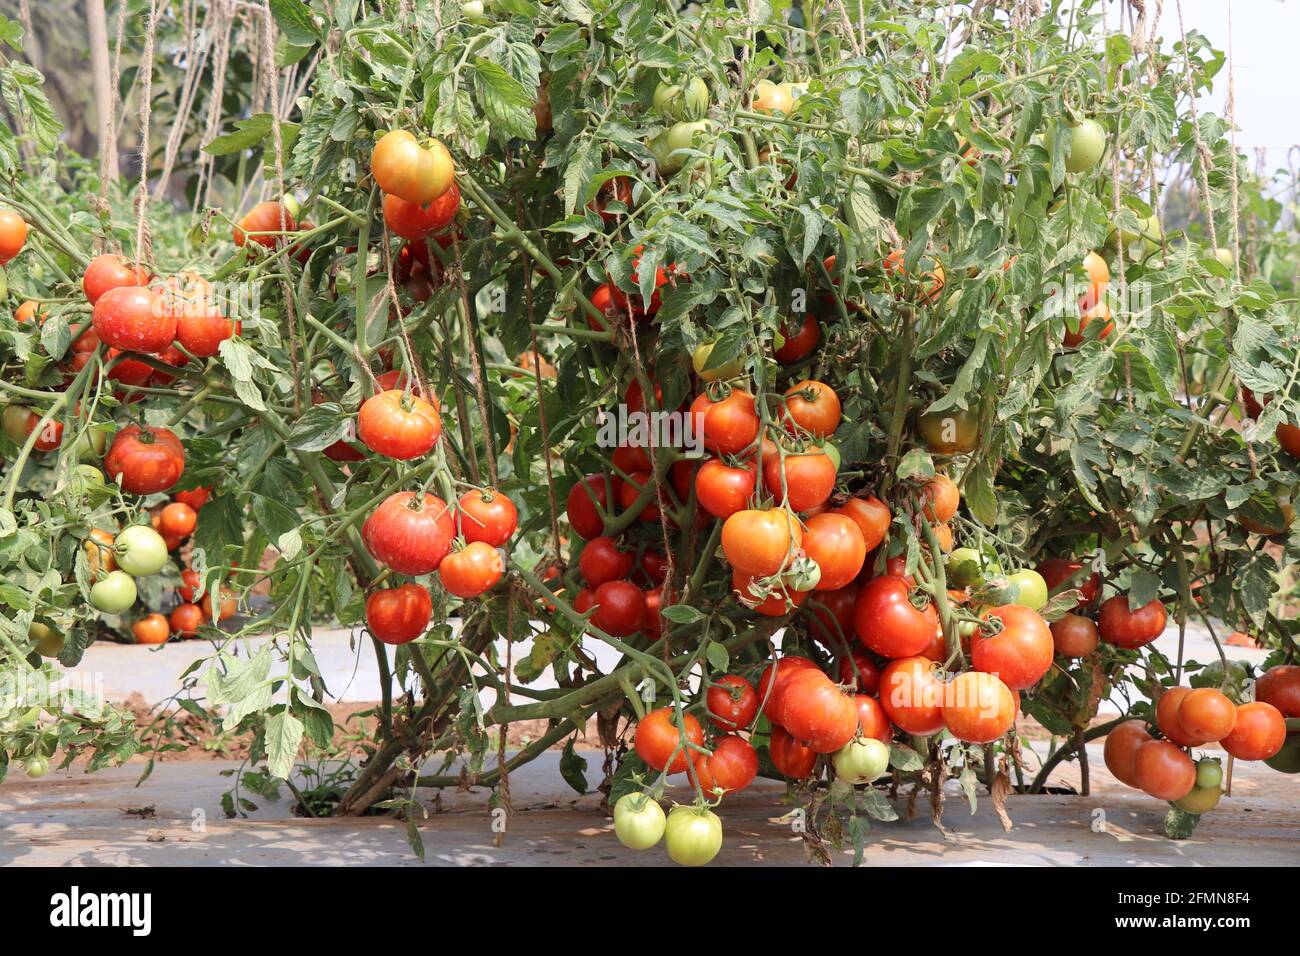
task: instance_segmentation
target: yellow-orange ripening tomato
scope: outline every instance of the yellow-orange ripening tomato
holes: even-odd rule
[[[384,192],[422,206],[432,202],[450,189],[454,179],[454,166],[447,148],[438,140],[432,140],[427,148],[421,146],[413,134],[405,130],[392,130],[385,134],[374,147],[371,158],[371,170],[376,182]]]
[[[25,220],[14,211],[7,209],[0,209],[0,265],[5,265],[21,252],[28,234],[28,226]]]

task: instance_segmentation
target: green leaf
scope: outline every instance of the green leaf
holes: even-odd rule
[[[279,779],[287,779],[292,771],[294,762],[301,744],[304,732],[304,724],[286,708],[267,719],[266,730],[266,742],[268,757],[268,771]]]
[[[272,117],[270,113],[258,113],[247,119],[234,121],[235,131],[218,137],[203,147],[203,151],[215,156],[226,155],[241,152],[257,146],[264,140],[271,131]]]
[[[310,47],[320,40],[322,36],[309,5],[301,0],[270,0],[270,8],[276,23],[284,37],[291,44]]]
[[[586,777],[587,761],[574,750],[577,733],[567,741],[560,758],[560,772],[563,779],[580,795],[586,794],[588,785]]]

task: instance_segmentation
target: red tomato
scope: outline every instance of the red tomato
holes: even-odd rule
[[[639,472],[649,472],[653,466],[650,456],[645,449],[638,446],[626,445],[621,445],[613,452],[612,463],[616,471],[622,472],[624,476]]]
[[[864,498],[853,498],[833,511],[846,515],[855,521],[862,532],[867,550],[871,552],[885,540],[892,517],[890,509],[875,496]]]
[[[362,528],[362,537],[367,549],[375,559],[398,573],[413,575],[427,574],[437,569],[449,550],[455,533],[454,520],[445,503],[434,495],[425,493],[421,499],[413,492],[401,492],[388,496],[367,519]]]
[[[649,767],[672,774],[686,771],[688,764],[697,752],[688,748],[683,739],[695,746],[703,746],[703,730],[696,718],[687,712],[682,713],[682,721],[678,724],[675,706],[668,706],[651,711],[638,722],[634,737],[634,747],[641,760]]]
[[[757,689],[757,694],[765,716],[775,723],[781,723],[778,719],[783,692],[787,682],[797,672],[808,669],[817,669],[817,665],[807,658],[791,655],[773,661],[762,673]]]
[[[802,546],[803,534],[797,520],[785,510],[775,508],[767,510],[749,509],[737,512],[726,519],[720,536],[724,553],[733,568],[753,577],[771,576],[788,564]]]
[[[1053,660],[1054,644],[1050,629],[1045,620],[1035,611],[1019,605],[1004,605],[990,610],[983,616],[986,621],[998,620],[1002,628],[990,635],[979,627],[972,636],[971,662],[975,670],[997,674],[1011,690],[1022,690],[1032,686],[1050,669]]]
[[[654,586],[662,585],[667,578],[668,570],[668,565],[664,556],[655,550],[648,548],[643,553],[638,568],[641,576],[649,583]]]
[[[1080,658],[1095,652],[1099,642],[1098,628],[1090,618],[1074,614],[1067,614],[1050,625],[1056,653],[1069,658]]]
[[[462,496],[458,503],[460,532],[467,542],[483,542],[493,547],[502,547],[516,531],[518,519],[517,509],[511,499],[499,491],[485,489],[480,491],[471,491]]]
[[[211,487],[199,487],[172,493],[173,500],[188,505],[197,512],[206,504],[211,495]]]
[[[165,643],[170,633],[171,629],[168,618],[159,613],[152,613],[132,623],[132,632],[137,644],[157,645]]]
[[[151,275],[143,266],[130,266],[122,256],[113,254],[104,254],[92,259],[84,272],[82,284],[84,294],[91,305],[95,305],[105,292],[118,287],[143,287],[148,285]]]
[[[850,656],[840,658],[837,667],[838,675],[840,683],[854,687],[863,694],[870,695],[877,693],[879,685],[881,670],[871,658],[861,651],[853,650]]]
[[[6,265],[21,252],[28,234],[28,224],[19,214],[9,209],[0,209],[0,266]]]
[[[634,565],[635,555],[631,552],[621,550],[615,539],[605,536],[598,536],[587,542],[579,556],[579,569],[588,585],[594,589],[609,581],[627,577]]]
[[[728,674],[721,677],[708,689],[706,696],[707,708],[712,722],[721,729],[731,732],[747,729],[756,716],[759,704],[757,693],[749,682],[737,675]]]
[[[942,710],[943,685],[935,675],[933,662],[924,657],[914,656],[892,661],[881,674],[879,701],[891,723],[906,733],[917,735],[931,735],[944,727]]]
[[[1103,641],[1124,649],[1138,649],[1152,642],[1163,632],[1167,617],[1166,608],[1157,598],[1135,611],[1129,611],[1128,595],[1116,595],[1102,604],[1099,614],[1099,631]]]
[[[1134,759],[1134,778],[1136,786],[1152,796],[1169,801],[1175,801],[1183,798],[1194,788],[1196,780],[1196,765],[1182,749],[1169,741],[1151,740],[1141,745],[1136,751]]]
[[[821,577],[815,591],[837,591],[852,583],[862,568],[867,550],[861,531],[855,521],[845,515],[829,513],[817,514],[809,519],[803,541],[803,548],[807,556],[817,563],[821,571]]]
[[[695,477],[695,490],[697,499],[701,507],[715,518],[726,519],[732,515],[747,508],[754,492],[757,478],[757,468],[752,458],[741,467],[729,466],[719,459],[708,459],[700,468]]]
[[[592,474],[587,476],[572,487],[567,496],[566,511],[571,527],[581,538],[592,539],[603,534],[603,522],[596,508],[597,503],[602,510],[609,511],[610,503],[617,498],[617,480],[606,475]]]
[[[1078,571],[1082,570],[1082,563],[1070,560],[1058,558],[1047,558],[1038,565],[1037,571],[1043,578],[1050,592],[1054,592],[1062,583]],[[1081,607],[1090,605],[1095,601],[1101,585],[1101,575],[1095,572],[1074,585],[1082,594],[1079,603]]]
[[[823,451],[818,449],[806,452],[786,454],[783,458],[780,454],[765,455],[763,465],[765,489],[778,501],[786,500],[791,510],[798,512],[804,512],[822,505],[830,496],[834,489],[836,476],[836,467],[833,460]]]
[[[201,583],[200,576],[193,569],[184,569],[181,574],[182,584],[175,589],[183,602],[190,603],[195,602],[195,594]]]
[[[1221,746],[1236,758],[1242,760],[1266,760],[1276,755],[1286,741],[1287,732],[1285,720],[1279,710],[1271,704],[1258,701],[1237,706],[1234,730],[1220,741]]]
[[[690,408],[691,423],[696,435],[701,436],[705,447],[716,454],[737,455],[753,444],[758,435],[760,420],[755,408],[753,395],[740,390],[733,390],[727,397],[715,403],[703,392],[695,399]]]
[[[416,396],[394,389],[374,395],[361,406],[357,421],[357,437],[372,451],[399,460],[407,460],[425,455],[434,445],[442,431],[441,420],[436,406]]]
[[[233,231],[233,239],[236,246],[241,247],[249,241],[271,249],[284,239],[283,233],[297,231],[297,226],[293,217],[285,206],[280,202],[259,202],[238,222]]]
[[[626,176],[615,176],[602,183],[594,199],[588,203],[588,208],[598,212],[601,217],[607,222],[612,221],[632,209],[632,183],[630,178]],[[617,202],[625,208],[622,212],[612,211],[605,208],[612,202]]]
[[[419,240],[448,226],[455,218],[461,203],[460,191],[454,181],[445,193],[424,205],[411,202],[396,195],[386,195],[383,202],[383,212],[385,223],[390,231],[406,240]]]
[[[408,583],[397,587],[377,590],[368,597],[366,603],[367,629],[381,642],[392,645],[400,645],[410,642],[425,632],[432,615],[432,601],[428,590],[416,584]]]
[[[637,502],[644,487],[649,484],[653,484],[653,477],[647,472],[633,472],[624,480],[619,491],[619,505],[625,511],[630,510]],[[639,520],[646,522],[658,522],[661,516],[660,507],[653,494],[648,504],[644,506],[638,516]]]
[[[804,380],[790,387],[785,393],[785,414],[781,417],[790,431],[801,429],[817,437],[826,437],[834,433],[841,421],[841,402],[834,389],[820,381]]]
[[[591,621],[594,626],[616,637],[624,637],[635,633],[641,629],[645,616],[645,598],[642,590],[625,580],[606,581],[595,589],[593,597],[595,608]]]
[[[1267,703],[1273,706],[1286,718],[1300,718],[1300,665],[1277,665],[1265,672],[1257,681],[1255,687],[1255,696],[1257,701]]]
[[[1107,735],[1104,748],[1104,759],[1107,767],[1114,776],[1128,786],[1137,787],[1134,765],[1137,749],[1152,739],[1145,724],[1139,720],[1128,720],[1118,725]]]
[[[811,775],[816,763],[818,754],[810,748],[796,740],[781,727],[774,725],[769,742],[769,754],[775,769],[785,776],[794,779],[805,779]]]
[[[1236,705],[1219,690],[1211,688],[1198,688],[1193,690],[1182,699],[1178,711],[1178,720],[1183,730],[1192,736],[1208,742],[1220,741],[1231,733],[1235,725],[1237,713]]]
[[[176,337],[176,317],[164,309],[162,297],[150,289],[131,286],[108,289],[96,302],[93,313],[94,332],[106,346],[127,351],[159,353],[167,349]]]
[[[821,337],[820,327],[813,313],[805,311],[797,327],[792,328],[793,323],[788,323],[782,328],[783,345],[773,353],[778,362],[784,365],[794,364],[809,354],[817,347]]]
[[[645,634],[657,638],[662,632],[662,619],[663,597],[662,588],[655,588],[644,592],[644,611],[642,629]]]
[[[755,779],[758,769],[757,754],[749,743],[738,736],[726,735],[717,740],[711,755],[694,754],[694,769],[700,788],[707,794],[712,794],[717,790],[733,793],[743,789]]]
[[[858,694],[853,697],[858,716],[858,732],[861,736],[876,739],[888,744],[893,738],[893,728],[880,702],[874,697],[863,694]]]
[[[165,535],[174,535],[184,537],[193,533],[197,523],[197,512],[189,505],[179,502],[172,502],[165,506],[160,513],[160,531]]]
[[[937,611],[931,602],[919,609],[911,602],[910,589],[903,578],[885,575],[868,581],[860,590],[855,607],[855,630],[859,638],[867,648],[882,656],[896,659],[915,657],[931,643],[938,621]]]
[[[793,590],[783,585],[777,586],[764,597],[760,597],[761,588],[753,588],[754,577],[737,569],[733,569],[732,586],[737,598],[743,605],[764,616],[775,617],[783,616],[803,603],[809,592]]]
[[[178,314],[176,320],[176,338],[186,351],[199,358],[211,357],[218,354],[220,343],[242,331],[242,323],[228,319],[217,308],[209,306],[203,309],[186,309]]]
[[[117,433],[104,460],[104,467],[110,478],[116,480],[120,474],[122,489],[133,494],[146,495],[167,490],[182,476],[185,460],[183,447],[179,439],[169,429],[147,427],[143,429],[136,425],[128,425]]]
[[[194,603],[182,603],[172,610],[169,619],[169,624],[172,631],[182,638],[191,638],[196,636],[199,628],[203,625],[205,619],[202,609]]]
[[[817,601],[822,607],[813,607],[810,635],[826,648],[836,653],[845,653],[854,634],[854,610],[859,589],[856,584],[850,584],[837,590],[817,594]]]
[[[504,564],[498,551],[486,542],[476,541],[459,550],[454,550],[443,559],[438,570],[442,584],[448,592],[463,599],[476,598],[494,586],[504,574]]]
[[[989,743],[1003,736],[1014,724],[1017,708],[1011,690],[995,675],[978,671],[968,671],[960,674],[945,686],[942,712],[945,726],[956,739],[970,743]]]

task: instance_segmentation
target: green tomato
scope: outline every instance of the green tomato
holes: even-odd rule
[[[822,442],[821,447],[824,452],[831,460],[837,473],[842,463],[842,457],[840,452],[833,442],[827,440]]]
[[[28,635],[29,639],[35,641],[35,649],[40,656],[47,658],[56,658],[63,647],[64,641],[64,636],[54,628],[39,621],[34,621],[29,627]]]
[[[804,592],[814,590],[820,582],[822,574],[820,565],[816,561],[806,557],[797,557],[791,562],[789,567],[781,576],[782,583],[790,590]]]
[[[946,563],[946,572],[949,583],[957,587],[979,586],[985,582],[987,572],[996,571],[996,566],[990,558],[974,548],[961,547],[954,550],[948,557]]]
[[[657,170],[666,175],[671,175],[680,169],[683,164],[683,160],[672,155],[668,143],[668,131],[664,130],[654,136],[647,144],[647,148],[654,159]]]
[[[1016,590],[1016,597],[1010,602],[1036,611],[1041,609],[1048,601],[1048,590],[1045,580],[1037,571],[1030,569],[1023,569],[1008,576],[1008,585]]]
[[[1217,788],[1221,786],[1223,774],[1219,760],[1212,758],[1204,758],[1197,762],[1196,775],[1196,787],[1201,788]]]
[[[485,10],[483,0],[470,0],[461,4],[461,9],[462,17],[467,21],[474,24],[480,24],[486,21]]]
[[[714,859],[720,850],[723,842],[723,829],[721,819],[710,810],[677,805],[669,814],[665,830],[666,844],[669,856],[676,863],[688,866],[702,866]]]
[[[25,443],[27,436],[27,421],[31,410],[25,406],[17,405],[9,405],[4,408],[3,414],[0,418],[0,426],[7,437],[15,444],[21,447]]]
[[[668,129],[666,140],[667,149],[670,157],[675,155],[678,169],[684,164],[686,158],[677,152],[681,150],[700,148],[702,137],[710,130],[710,124],[706,119],[695,122],[678,122]]]
[[[168,561],[168,553],[166,543],[162,536],[152,528],[142,525],[132,525],[118,534],[114,541],[117,563],[122,570],[133,576],[147,576],[155,574],[161,570]]]
[[[710,93],[707,85],[701,77],[693,77],[684,84],[669,84],[661,82],[657,87],[654,94],[654,108],[665,119],[677,121],[687,121],[700,120],[706,115],[710,101]]]
[[[84,462],[101,459],[105,450],[108,435],[113,427],[105,424],[93,424],[80,433],[74,446],[74,451],[79,461]]]
[[[131,575],[121,570],[115,570],[104,576],[92,586],[90,593],[91,602],[99,611],[110,614],[121,614],[133,605],[137,596],[137,588]]]
[[[661,806],[646,793],[627,793],[615,803],[614,814],[615,834],[623,845],[633,850],[644,850],[656,845],[664,835],[666,826],[666,816]]]
[[[889,769],[890,748],[880,740],[873,738],[857,738],[833,754],[832,761],[837,778],[842,781],[855,785],[869,783],[881,776]]]
[[[289,193],[285,193],[282,197],[281,203],[289,214],[294,220],[298,220],[301,216],[302,209],[301,204],[296,195]]]
[[[918,432],[930,451],[935,454],[952,455],[968,453],[977,447],[979,439],[979,417],[975,409],[960,410],[951,409],[943,411],[923,413],[918,420]]]
[[[1071,173],[1079,173],[1084,172],[1096,165],[1101,158],[1106,148],[1106,133],[1103,127],[1094,120],[1086,119],[1070,131],[1069,151],[1065,161],[1066,170]]]
[[[692,355],[692,364],[698,377],[703,381],[710,382],[725,379],[729,379],[739,375],[743,367],[741,358],[736,357],[714,368],[707,368],[707,362],[717,342],[709,342],[697,346]]]
[[[1177,808],[1191,814],[1202,814],[1216,807],[1222,795],[1218,786],[1204,788],[1199,785],[1184,797],[1172,803]]]
[[[1215,259],[1229,269],[1233,268],[1235,261],[1235,257],[1232,250],[1223,247],[1215,248],[1214,255]]]
[[[28,758],[25,763],[25,769],[28,776],[32,778],[38,778],[42,777],[47,773],[49,766],[49,762],[45,757],[37,755]]]

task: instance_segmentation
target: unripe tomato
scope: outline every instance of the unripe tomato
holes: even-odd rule
[[[765,80],[761,80],[755,86],[751,106],[754,111],[765,113],[778,113],[787,115],[793,110],[793,99],[790,90],[781,85],[775,84]]]
[[[638,722],[634,736],[634,749],[644,763],[654,769],[672,774],[684,772],[697,752],[682,744],[682,733],[690,744],[700,747],[703,743],[703,731],[699,723],[693,715],[683,712],[681,725],[677,723],[675,706],[667,706],[649,712]]]
[[[1008,576],[1007,580],[1010,587],[1015,589],[1016,597],[1010,602],[1035,611],[1039,610],[1048,602],[1048,587],[1043,577],[1036,571],[1029,569],[1023,569]]]
[[[950,409],[938,412],[927,412],[918,418],[918,431],[929,450],[934,454],[951,455],[965,454],[974,450],[979,443],[978,415],[975,410],[959,410]]]
[[[1211,787],[1205,787],[1197,786],[1184,797],[1178,800],[1174,801],[1174,805],[1185,812],[1199,815],[1215,808],[1221,800],[1222,792],[1218,785]]]
[[[1218,789],[1222,782],[1223,775],[1222,766],[1219,760],[1214,758],[1203,758],[1197,762],[1197,787],[1207,789]]]
[[[147,576],[158,573],[168,560],[168,550],[162,536],[151,527],[140,525],[131,525],[116,536],[114,543],[117,564],[121,569],[134,577]]]
[[[421,147],[414,135],[405,130],[388,131],[376,144],[371,154],[371,171],[381,190],[410,202],[422,205],[432,202],[450,189],[454,181],[454,165],[446,147],[438,140],[432,140],[427,148]]]
[[[1099,123],[1091,119],[1085,119],[1078,125],[1072,128],[1069,133],[1069,145],[1065,161],[1065,169],[1072,174],[1084,172],[1096,165],[1101,158],[1106,148],[1106,132]]]
[[[710,810],[677,805],[669,814],[665,832],[665,841],[669,856],[676,863],[689,866],[703,866],[716,857],[721,848],[723,840],[723,830],[720,818]]]
[[[616,802],[613,811],[615,833],[622,845],[635,850],[645,850],[657,844],[663,836],[666,828],[666,816],[661,806],[646,793],[626,793]]]
[[[708,86],[702,78],[697,76],[678,84],[670,84],[662,82],[656,88],[653,99],[654,108],[665,119],[678,121],[699,120],[707,113],[710,97]]]
[[[91,603],[102,612],[110,614],[120,614],[132,606],[137,598],[137,589],[133,578],[124,571],[116,570],[107,574],[92,586],[90,592]]]
[[[932,522],[947,522],[956,515],[961,499],[960,491],[956,483],[945,474],[937,474],[925,484],[923,491],[926,502],[924,510],[925,517]]]
[[[39,778],[44,776],[48,772],[49,764],[48,759],[41,755],[37,755],[28,758],[25,762],[24,767],[26,774],[32,778]]]
[[[412,583],[396,587],[377,590],[368,597],[366,603],[366,618],[368,630],[381,642],[392,645],[405,644],[420,636],[426,629],[432,616],[432,599],[427,589]]]
[[[886,744],[873,738],[859,738],[848,743],[832,756],[832,764],[838,779],[853,785],[867,784],[886,773],[889,767],[890,751]]]
[[[704,145],[702,141],[712,128],[708,119],[693,122],[678,122],[668,129],[665,143],[670,163],[674,163],[679,167],[684,164],[687,157],[678,151],[693,150],[702,150]]]
[[[35,642],[33,649],[41,656],[47,658],[57,658],[63,647],[66,638],[55,629],[39,621],[34,621],[28,628],[28,639]]]
[[[716,342],[706,342],[696,347],[692,354],[692,365],[697,375],[702,381],[709,382],[734,378],[740,374],[744,367],[742,358],[734,357],[723,363],[714,367],[709,367],[708,363]]]
[[[170,633],[171,629],[168,619],[160,613],[152,613],[147,616],[138,620],[132,624],[132,632],[137,644],[157,645],[165,643]]]
[[[91,305],[96,305],[101,297],[109,290],[121,287],[143,287],[148,285],[152,275],[142,266],[131,266],[121,255],[105,254],[92,259],[83,274],[82,286],[84,294]]]

